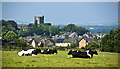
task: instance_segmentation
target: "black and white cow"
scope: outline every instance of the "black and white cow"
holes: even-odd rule
[[[29,55],[35,56],[39,53],[41,53],[41,50],[39,49],[29,49],[26,51],[23,50],[17,54],[20,56],[31,56]]]
[[[93,53],[94,54],[98,55],[97,51],[94,51],[88,50],[85,52],[78,51],[74,51],[70,50],[68,54],[69,55],[71,55],[75,58],[92,58],[93,57]]]
[[[56,49],[51,50],[53,49],[47,49],[45,50],[40,54],[52,54],[56,53],[57,54],[58,53]]]
[[[39,49],[35,49],[37,50],[32,51],[32,56],[37,56],[38,53],[41,53],[41,50]]]

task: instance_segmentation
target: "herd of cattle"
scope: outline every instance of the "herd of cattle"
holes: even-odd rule
[[[52,54],[56,53],[57,54],[58,53],[56,49],[47,49],[41,52],[41,50],[39,49],[29,49],[26,51],[23,50],[17,54],[20,56],[37,56],[38,53],[45,54]],[[97,51],[95,50],[96,51],[91,51],[91,49],[87,49],[85,52],[79,51],[74,51],[70,50],[68,53],[68,55],[71,55],[75,58],[92,58],[93,56],[93,54],[98,55]]]

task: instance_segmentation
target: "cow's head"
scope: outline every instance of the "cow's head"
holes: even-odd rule
[[[37,52],[40,53],[41,53],[41,50],[40,49],[36,49]]]
[[[94,54],[98,55],[97,51],[95,49]]]
[[[58,54],[56,53],[58,53],[56,49],[54,49],[54,53]]]
[[[72,54],[72,50],[71,49],[68,53],[68,55]]]

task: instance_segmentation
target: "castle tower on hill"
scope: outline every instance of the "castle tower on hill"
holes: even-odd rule
[[[44,24],[44,16],[36,16],[35,15],[34,20],[37,21],[37,24]]]

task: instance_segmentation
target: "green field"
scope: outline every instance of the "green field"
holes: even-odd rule
[[[42,54],[38,54],[38,56],[18,56],[17,53],[19,52],[15,51],[3,51],[2,54],[2,67],[118,67],[118,54],[112,53],[98,53],[98,55],[94,55],[94,57],[90,59],[89,58],[85,59],[87,58],[68,58],[68,54],[67,56],[68,51],[58,51],[58,54],[50,55]]]

